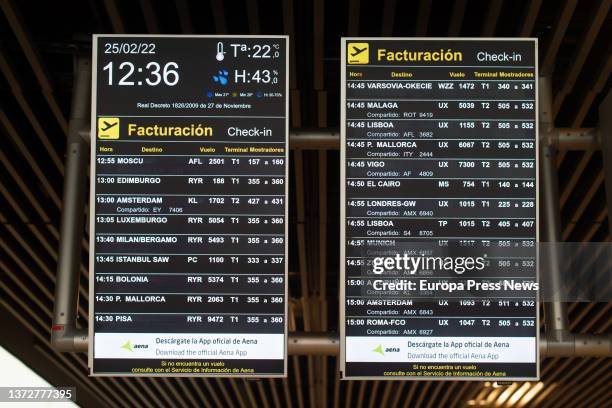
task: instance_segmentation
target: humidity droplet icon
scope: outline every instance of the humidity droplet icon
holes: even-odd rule
[[[219,70],[217,75],[213,75],[212,80],[213,78],[213,82],[221,84],[223,86],[227,85],[229,81],[228,79],[229,75],[228,71],[224,69],[220,70]]]

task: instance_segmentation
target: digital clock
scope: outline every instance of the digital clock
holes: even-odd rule
[[[168,86],[174,86],[178,84],[179,80],[179,65],[175,62],[168,62],[163,65],[154,61],[148,62],[145,67],[136,67],[134,63],[126,61],[118,63],[117,73],[120,77],[116,84],[114,80],[115,74],[115,64],[112,60],[101,69],[107,74],[107,85],[111,86],[115,85],[124,86],[144,85],[155,86],[162,84]]]

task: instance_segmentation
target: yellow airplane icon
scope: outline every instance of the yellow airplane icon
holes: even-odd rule
[[[369,64],[369,43],[348,43],[348,48],[347,52],[348,52],[347,58],[348,64]]]
[[[115,117],[99,117],[98,120],[98,138],[103,139],[119,139],[119,134],[120,122],[119,118]]]

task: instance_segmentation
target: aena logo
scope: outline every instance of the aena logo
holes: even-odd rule
[[[389,347],[383,348],[383,347],[380,343],[379,345],[375,347],[372,351],[383,356],[385,355],[385,352],[389,352],[394,353],[400,352],[400,349],[397,347]]]
[[[136,344],[132,345],[130,340],[129,340],[119,348],[125,349],[131,352],[135,351],[133,350],[136,349],[144,349],[148,348],[148,345],[144,344]]]

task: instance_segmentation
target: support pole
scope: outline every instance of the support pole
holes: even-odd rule
[[[572,150],[577,151],[594,150],[598,150],[602,148],[599,129],[595,128],[579,128],[575,129],[571,128],[555,128],[550,133],[551,139],[550,144],[557,147],[560,150]]]
[[[563,287],[558,252],[554,250],[554,244],[562,242],[558,186],[558,178],[556,166],[557,152],[555,146],[543,145],[540,153],[541,167],[541,183],[543,223],[544,229],[541,240],[550,243],[550,248],[543,252],[550,257],[545,264],[549,267],[541,272],[547,301],[552,299],[552,303],[545,303],[546,309],[546,323],[547,333],[568,331],[569,327],[566,304],[562,302]]]
[[[91,64],[88,59],[78,57],[72,99],[66,155],[66,160],[59,250],[51,340],[53,347],[60,351],[87,351],[87,332],[85,328],[77,329],[76,322],[78,299],[79,273],[81,260],[81,244],[83,233],[86,173],[89,156],[89,146],[79,133],[81,129],[88,127],[89,116],[91,77]]]
[[[290,332],[288,336],[287,346],[289,355],[338,355],[340,348],[339,336],[338,333],[330,332]]]
[[[558,341],[552,340],[543,333],[542,333],[539,344],[541,357],[612,357],[612,335],[600,334],[601,335],[579,334],[568,333],[563,340]]]
[[[540,173],[541,177],[540,188],[542,205],[541,210],[543,228],[542,241],[548,242],[550,246],[544,253],[548,258],[544,264],[547,267],[540,271],[545,299],[545,321],[547,341],[547,348],[554,346],[561,348],[570,346],[569,337],[569,324],[567,306],[562,300],[563,288],[557,243],[562,242],[559,193],[558,188],[558,175],[556,166],[557,156],[557,148],[551,142],[551,134],[553,129],[552,116],[552,94],[550,81],[549,77],[539,77],[539,104],[540,120],[539,124],[540,156]],[[569,349],[562,352],[572,353]]]
[[[340,136],[337,130],[294,130],[290,132],[290,139],[289,141],[290,149],[315,150],[339,150],[340,146]]]

